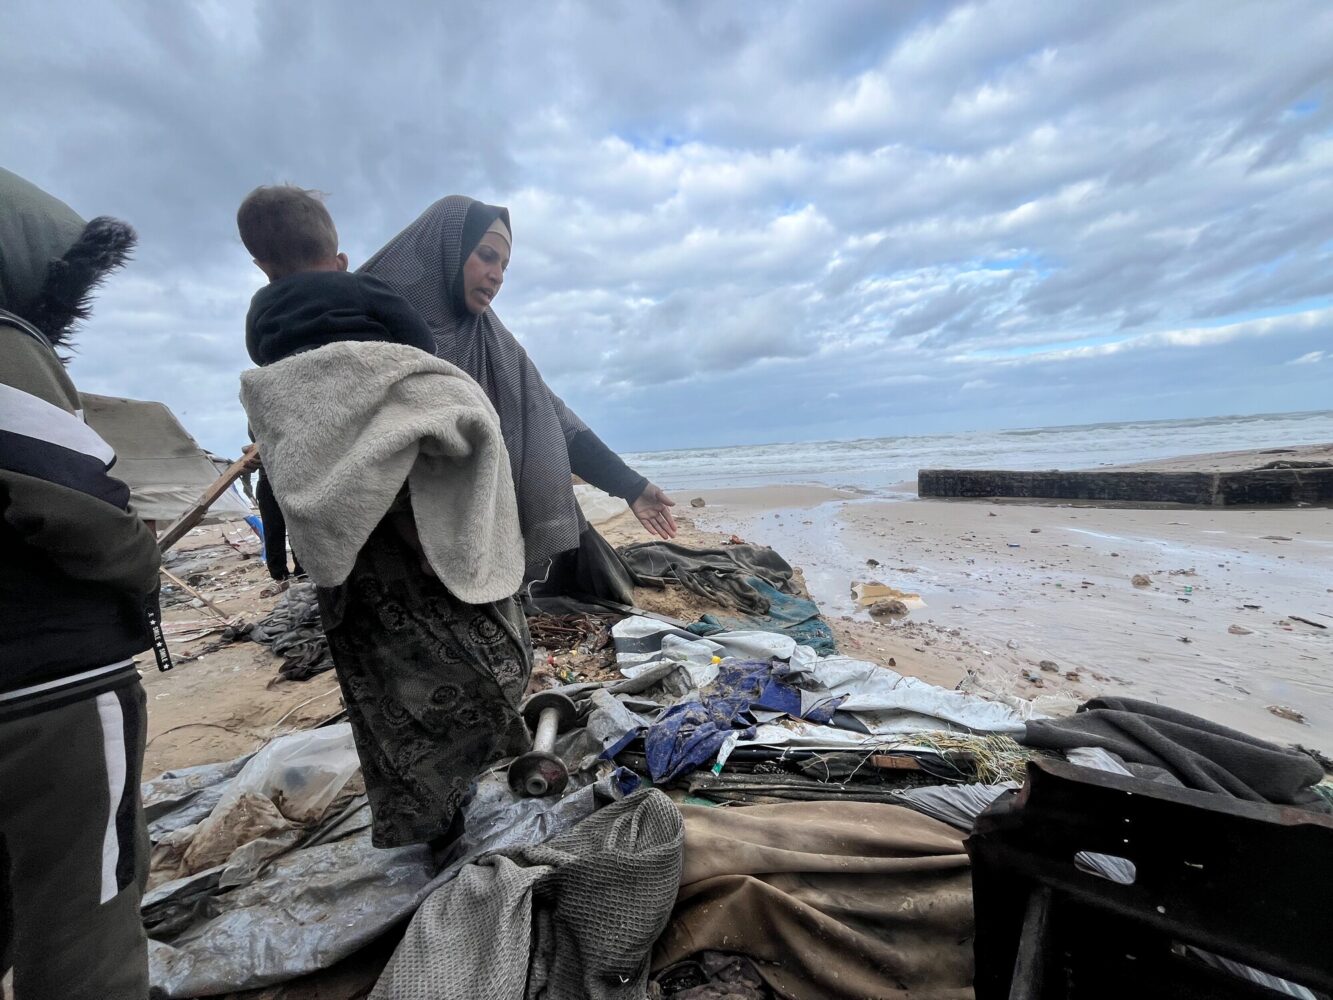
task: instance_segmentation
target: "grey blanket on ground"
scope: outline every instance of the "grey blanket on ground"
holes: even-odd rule
[[[757,576],[781,591],[791,592],[792,567],[772,548],[745,544],[715,548],[697,549],[670,542],[649,542],[622,547],[619,552],[640,583],[661,588],[675,583],[708,600],[753,614],[768,614],[769,602],[747,580]]]
[[[1071,717],[1027,722],[1026,734],[1018,740],[1030,747],[1057,750],[1096,746],[1119,755],[1126,762],[1165,769],[1187,787],[1233,796],[1244,800],[1294,806],[1317,812],[1329,812],[1329,804],[1310,788],[1324,778],[1322,768],[1309,756],[1297,750],[1283,748],[1172,708],[1133,699],[1106,697],[1089,700]]]
[[[495,410],[480,387],[459,368],[410,346],[377,342],[336,342],[242,374],[241,396],[272,487],[304,569],[319,587],[333,587],[344,583],[369,535],[385,517],[405,481],[409,486],[415,523],[425,557],[449,591],[468,604],[492,603],[515,595],[523,580],[524,554],[509,460]]]
[[[479,859],[430,896],[415,915],[400,946],[374,989],[370,1000],[583,1000],[638,1000],[645,995],[651,948],[670,916],[680,879],[684,836],[680,812],[662,792],[643,789],[596,812],[574,828],[544,844],[519,848]]]

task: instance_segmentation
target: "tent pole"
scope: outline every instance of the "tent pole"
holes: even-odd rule
[[[201,522],[209,509],[250,466],[254,452],[249,451],[230,465],[222,474],[185,513],[167,528],[158,540],[159,549],[164,553],[175,544],[187,533]]]

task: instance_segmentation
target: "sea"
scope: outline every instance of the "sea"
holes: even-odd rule
[[[889,493],[914,479],[921,468],[1086,469],[1203,453],[1333,443],[1333,410],[1169,420],[1136,421],[915,436],[891,436],[841,441],[794,442],[652,452],[625,456],[630,465],[667,490],[710,489],[771,485],[813,484]]]

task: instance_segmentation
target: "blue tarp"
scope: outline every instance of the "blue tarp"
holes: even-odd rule
[[[837,651],[831,627],[820,617],[818,607],[813,601],[780,591],[771,584],[756,576],[746,577],[746,582],[770,604],[767,615],[746,616],[704,615],[699,622],[688,626],[688,630],[697,635],[708,636],[727,631],[762,631],[782,633],[791,637],[799,644],[811,647],[821,656],[830,655]]]
[[[665,711],[646,732],[645,745],[648,769],[654,783],[662,783],[705,765],[715,758],[722,744],[734,731],[751,738],[755,731],[755,720],[751,714],[755,710],[801,717],[801,691],[781,678],[787,664],[765,661],[724,660],[720,666],[718,676],[701,694],[699,699],[674,705]],[[843,699],[833,699],[810,710],[805,717],[811,722],[827,723]]]

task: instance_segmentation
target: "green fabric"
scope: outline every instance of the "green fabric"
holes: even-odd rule
[[[51,261],[62,257],[79,238],[86,222],[66,204],[15,174],[0,167],[0,306],[22,317],[25,309],[41,290]]]
[[[30,394],[73,414],[83,407],[76,389],[54,351],[28,333],[6,323],[5,318],[0,315],[0,382]]]
[[[768,612],[763,614],[737,615],[706,614],[697,622],[688,626],[688,631],[706,637],[729,631],[757,630],[784,634],[793,638],[798,644],[812,647],[821,657],[836,654],[836,641],[831,628],[822,618],[818,606],[811,600],[792,594],[782,592],[759,576],[748,576],[743,579],[760,597],[768,602]]]

